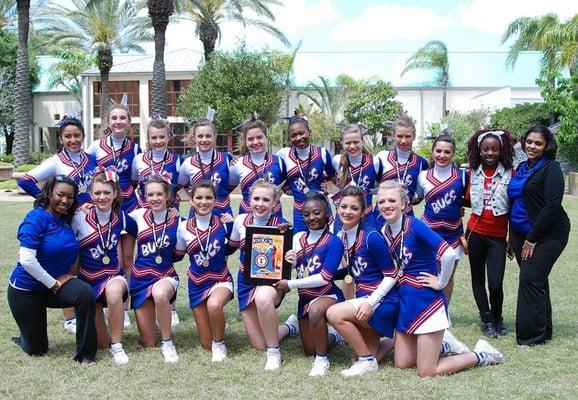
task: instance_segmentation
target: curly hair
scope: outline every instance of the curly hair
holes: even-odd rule
[[[499,161],[506,170],[510,170],[513,164],[514,150],[514,142],[510,132],[504,129],[483,129],[475,132],[470,138],[467,145],[467,151],[470,167],[473,169],[477,169],[483,162],[480,151],[481,145],[487,137],[494,138],[500,142],[501,146],[500,158]],[[499,131],[503,132],[501,136],[487,132],[494,132]],[[478,138],[482,135],[487,133],[479,143],[478,142]]]
[[[40,207],[46,209],[49,205],[50,201],[50,197],[52,194],[57,183],[62,183],[67,184],[73,187],[74,193],[73,201],[66,213],[65,216],[66,221],[70,224],[74,215],[77,205],[78,187],[76,183],[73,179],[66,175],[57,175],[48,179],[45,183],[42,190],[38,195],[36,199],[33,204],[34,208],[38,208]]]

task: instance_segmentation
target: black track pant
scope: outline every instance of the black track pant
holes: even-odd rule
[[[548,277],[555,263],[567,244],[568,237],[545,240],[536,244],[532,257],[524,261],[521,260],[521,253],[525,235],[514,232],[511,233],[513,247],[520,270],[516,317],[516,333],[518,345],[531,345],[543,343],[552,338],[552,309],[550,297]]]
[[[50,291],[35,292],[16,289],[11,286],[8,287],[8,300],[9,306],[20,331],[20,345],[25,352],[30,355],[44,355],[48,350],[47,321],[47,308],[59,308],[74,307],[77,322],[76,339],[76,353],[74,357],[75,361],[94,361],[96,354],[97,346],[95,322],[95,299],[90,285],[78,279],[71,279],[54,294]]]
[[[505,268],[506,250],[506,238],[491,237],[472,232],[468,242],[469,254],[468,254],[470,265],[473,295],[481,317],[484,322],[492,322],[492,320],[487,320],[490,315],[495,323],[502,322],[503,290],[503,284]],[[486,273],[488,282],[489,302],[486,288]]]

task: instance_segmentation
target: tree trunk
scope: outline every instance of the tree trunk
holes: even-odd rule
[[[442,117],[444,117],[448,114],[447,105],[447,89],[449,81],[449,77],[445,72],[442,78]]]
[[[113,58],[111,49],[107,48],[108,49],[99,49],[97,53],[97,64],[100,72],[102,93],[101,94],[101,124],[105,124],[104,118],[106,118],[111,101],[110,100],[109,74],[113,64]]]
[[[31,91],[29,69],[28,46],[29,24],[30,0],[17,0],[18,22],[18,45],[16,73],[15,98],[15,115],[17,115],[17,122],[15,125],[14,151],[15,159],[14,163],[16,167],[29,161],[32,120],[31,122]]]
[[[155,1],[149,0],[148,5],[149,13],[154,30],[155,52],[155,59],[153,69],[152,92],[152,115],[159,115],[165,119],[167,116],[167,85],[164,60],[165,38],[166,29],[169,22],[169,18],[174,10],[174,4],[172,0],[164,1]]]
[[[199,30],[200,34],[200,39],[203,43],[204,51],[205,61],[208,61],[212,53],[214,52],[217,38],[218,38],[218,33],[212,25],[208,23],[202,23]]]

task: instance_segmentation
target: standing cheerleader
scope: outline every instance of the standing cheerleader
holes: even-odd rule
[[[409,215],[413,215],[412,201],[417,188],[418,177],[420,172],[428,168],[428,164],[426,160],[412,151],[412,145],[416,137],[416,132],[415,123],[412,118],[402,112],[394,123],[393,130],[393,137],[395,144],[395,150],[379,152],[376,157],[380,159],[382,170],[381,181],[394,180],[405,187],[410,201],[405,212]],[[374,208],[374,216],[376,223],[376,229],[380,230],[384,223],[383,217],[381,215],[377,206]]]
[[[228,188],[229,178],[229,169],[233,158],[231,154],[227,152],[221,152],[216,150],[216,130],[212,122],[206,118],[201,118],[194,124],[190,135],[196,146],[198,151],[185,159],[179,171],[178,180],[179,187],[189,188],[197,182],[204,180],[208,180],[212,182],[216,189],[217,193],[217,201],[213,210],[213,214],[219,216],[223,214],[233,215],[231,207]]]
[[[434,141],[432,147],[432,154],[435,166],[419,174],[416,194],[420,198],[425,198],[425,206],[422,218],[425,223],[436,232],[451,246],[455,249],[455,264],[456,268],[462,254],[467,251],[467,245],[464,235],[461,216],[461,207],[467,181],[467,171],[457,168],[453,163],[453,158],[455,151],[455,140],[450,135],[440,135]],[[453,290],[453,274],[444,290],[449,304]]]
[[[502,130],[491,131],[487,130],[479,130],[468,141],[468,152],[470,167],[470,181],[465,197],[470,202],[472,213],[467,225],[466,234],[471,273],[473,295],[482,321],[482,330],[485,336],[494,337],[506,334],[506,328],[502,319],[503,285],[507,247],[506,237],[508,232],[508,217],[510,206],[507,189],[514,172],[512,167],[513,157],[513,142],[509,132]],[[488,281],[489,303],[485,282],[487,273]]]
[[[90,206],[86,211],[78,210],[74,216],[71,226],[80,245],[78,277],[90,285],[97,303],[95,321],[98,343],[99,347],[109,347],[109,351],[116,365],[123,365],[128,363],[128,358],[122,347],[122,337],[124,321],[124,302],[128,296],[127,289],[127,282],[122,269],[118,253],[122,230],[126,229],[126,215],[120,209],[121,198],[118,183],[118,178],[113,169],[98,171],[93,177],[90,191],[94,206]],[[105,321],[103,307],[107,307],[108,327],[110,331],[110,336]]]
[[[363,212],[365,208],[365,193],[357,187],[347,187],[341,193],[341,199],[337,212],[344,224],[339,234],[346,246],[345,257],[349,279],[353,279],[355,283],[355,298],[333,306],[327,312],[327,319],[342,335],[357,355],[358,359],[350,368],[342,371],[343,376],[360,375],[376,371],[378,367],[377,363],[393,346],[392,340],[399,310],[399,299],[395,271],[386,242],[379,232],[363,228]],[[381,336],[391,339],[385,339],[380,347]]]
[[[343,293],[333,281],[333,276],[339,267],[343,253],[343,245],[340,239],[330,233],[328,224],[330,206],[324,195],[318,192],[310,192],[305,195],[303,210],[303,217],[309,230],[295,234],[293,241],[293,250],[287,253],[287,260],[295,266],[297,271],[297,279],[287,280],[282,280],[273,285],[278,289],[288,293],[292,289],[298,289],[299,297],[298,309],[299,331],[305,353],[309,355],[315,354],[315,359],[309,376],[323,376],[329,368],[329,362],[327,356],[329,345],[327,320],[325,315],[328,308],[344,300]]]
[[[139,207],[147,207],[145,189],[146,181],[151,174],[165,175],[169,177],[172,185],[172,195],[175,200],[174,206],[178,206],[177,193],[177,188],[178,174],[181,164],[181,156],[176,153],[170,152],[167,147],[170,141],[173,137],[173,133],[169,125],[168,121],[158,118],[153,120],[149,123],[147,131],[148,143],[150,150],[137,155],[134,159],[132,165],[131,179],[133,183],[138,185],[138,201]]]
[[[336,172],[336,184],[340,190],[350,186],[356,186],[360,188],[365,195],[365,200],[366,208],[363,214],[363,222],[369,228],[375,227],[375,218],[372,212],[372,200],[373,196],[372,192],[375,186],[376,180],[382,173],[381,168],[381,164],[378,157],[373,157],[364,147],[362,128],[358,125],[351,124],[344,127],[342,131],[342,143],[343,151],[341,155],[334,156],[333,161],[333,166]],[[341,229],[341,220],[338,212],[334,224],[337,232]],[[338,192],[333,198],[337,209],[339,209],[339,200],[341,196]]]
[[[290,226],[285,220],[281,220],[273,214],[274,207],[279,198],[279,192],[276,186],[262,180],[258,180],[253,185],[250,195],[251,213],[238,215],[235,219],[233,229],[227,247],[227,253],[232,254],[235,250],[240,249],[240,267],[237,278],[239,305],[245,328],[251,344],[255,348],[259,350],[266,349],[266,359],[265,370],[270,371],[279,369],[281,364],[281,356],[279,346],[280,337],[279,331],[283,330],[286,334],[288,330],[283,324],[278,330],[278,317],[276,309],[280,304],[284,296],[283,292],[271,286],[256,286],[244,282],[245,243],[246,227],[250,225],[259,226],[275,226],[285,230]]]
[[[453,373],[477,365],[486,365],[502,363],[504,356],[483,339],[478,341],[473,352],[466,351],[462,354],[440,358],[440,350],[445,329],[449,326],[446,310],[445,296],[442,290],[448,283],[455,265],[455,251],[443,239],[423,222],[411,216],[406,216],[403,211],[409,201],[405,188],[395,182],[383,182],[379,188],[377,198],[378,205],[386,221],[382,231],[390,250],[390,254],[395,263],[400,301],[400,308],[396,328],[394,361],[397,368],[417,368],[419,377],[434,376]],[[438,263],[441,267],[438,274]]]
[[[186,252],[190,255],[190,263],[188,274],[189,304],[194,316],[201,346],[207,350],[212,350],[212,362],[221,362],[227,360],[227,350],[224,342],[225,322],[224,306],[233,298],[233,280],[227,266],[226,251],[226,239],[228,235],[225,224],[216,216],[212,214],[216,201],[216,191],[214,185],[209,181],[199,181],[192,186],[191,193],[191,203],[194,213],[189,219],[180,223],[177,233],[177,241],[175,252],[178,258],[182,258]]]
[[[279,187],[286,180],[286,169],[284,161],[276,155],[270,153],[268,148],[267,127],[265,123],[254,116],[243,124],[240,146],[242,157],[233,164],[229,173],[229,186],[230,190],[234,189],[240,183],[242,198],[239,208],[239,214],[250,212],[250,190],[255,181],[262,179]],[[282,219],[282,210],[281,203],[279,202],[275,205],[274,214]]]
[[[145,187],[148,204],[150,208],[140,208],[130,213],[127,226],[127,232],[137,239],[137,256],[131,270],[129,287],[132,308],[134,308],[141,344],[146,347],[156,346],[156,334],[155,321],[158,321],[162,339],[161,348],[165,363],[173,363],[179,360],[172,339],[171,316],[171,305],[175,302],[179,283],[179,279],[173,264],[174,250],[177,238],[177,229],[181,218],[171,216],[166,207],[172,202],[170,180],[157,175],[150,175]]]
[[[17,182],[20,187],[30,195],[36,198],[42,193],[37,183],[46,180],[57,175],[66,175],[73,179],[78,188],[77,204],[81,205],[91,201],[88,191],[91,181],[92,173],[96,165],[96,160],[92,155],[88,154],[82,150],[82,146],[85,134],[83,126],[78,119],[66,118],[60,123],[59,136],[59,140],[63,147],[61,151],[27,173],[20,179]],[[65,318],[64,323],[64,328],[67,332],[76,333],[76,319],[72,309],[67,308],[62,310]]]
[[[87,152],[95,157],[99,166],[106,167],[114,166],[118,175],[122,201],[121,207],[123,211],[130,212],[137,208],[138,202],[132,183],[131,178],[132,164],[135,157],[140,151],[139,147],[127,136],[130,130],[131,118],[130,113],[127,107],[121,104],[113,104],[109,109],[107,121],[108,125],[104,136],[100,139],[93,142],[88,148]]]
[[[78,196],[77,201],[79,205],[90,202],[90,195],[88,189],[90,185],[92,173],[96,165],[96,159],[91,155],[86,153],[82,149],[85,134],[84,129],[80,121],[74,118],[66,118],[59,124],[59,141],[63,146],[61,151],[49,158],[33,169],[25,174],[22,178],[18,179],[17,184],[27,193],[36,198],[40,195],[41,191],[37,184],[40,181],[44,181],[51,177],[58,175],[66,175],[73,179],[78,186]]]
[[[288,129],[289,140],[292,146],[287,148],[283,148],[278,151],[277,155],[284,161],[287,168],[287,175],[286,186],[293,196],[294,200],[293,219],[293,228],[295,233],[307,230],[302,214],[303,204],[306,192],[313,191],[323,192],[321,184],[325,181],[333,179],[335,172],[333,168],[331,155],[328,149],[310,144],[311,134],[308,121],[302,116],[296,115],[289,118]]]

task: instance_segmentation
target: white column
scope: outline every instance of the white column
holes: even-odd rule
[[[85,129],[84,148],[86,150],[92,141],[93,135],[92,111],[93,113],[92,100],[92,87],[90,79],[87,75],[82,78],[82,122]]]
[[[147,144],[148,140],[146,131],[150,117],[149,112],[149,81],[148,77],[144,77],[139,80],[139,99],[140,141],[139,145],[142,149],[146,149]]]

